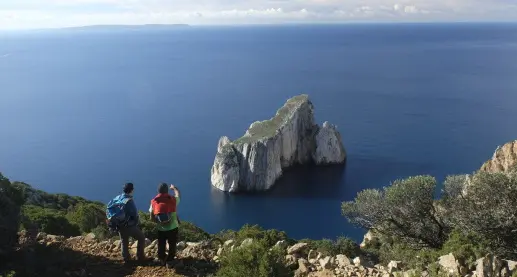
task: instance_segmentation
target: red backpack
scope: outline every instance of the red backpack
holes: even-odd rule
[[[159,194],[154,198],[152,199],[151,203],[154,216],[156,221],[160,224],[168,224],[171,220],[171,213],[176,211],[176,198],[171,196],[168,194]]]

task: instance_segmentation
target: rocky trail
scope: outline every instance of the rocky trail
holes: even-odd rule
[[[168,277],[191,276],[214,276],[219,266],[220,256],[239,248],[254,244],[253,239],[249,238],[239,243],[230,240],[223,242],[218,240],[198,242],[178,242],[177,247],[177,262],[173,268],[169,269],[151,261],[142,265],[125,265],[121,259],[120,250],[120,241],[113,239],[101,241],[96,239],[93,234],[68,238],[40,233],[30,236],[25,231],[20,234],[20,248],[6,261],[19,274],[15,276],[42,276],[117,277],[127,276],[144,277],[159,276]],[[428,277],[438,276],[427,269],[416,270],[407,268],[403,261],[392,261],[386,265],[374,264],[365,257],[356,257],[352,259],[342,254],[334,256],[325,255],[309,247],[307,243],[302,242],[289,245],[284,241],[278,241],[274,247],[279,247],[286,253],[284,264],[292,270],[289,276],[300,277]],[[507,277],[514,276],[517,272],[517,262],[501,259],[492,255],[487,255],[479,259],[474,264],[467,264],[451,254],[440,257],[435,263],[446,276],[485,277]],[[145,253],[147,257],[156,257],[157,247],[157,241],[146,240]],[[136,253],[136,243],[131,243],[131,250],[133,257]]]
[[[141,277],[160,276],[174,277],[185,276],[208,276],[214,273],[217,268],[216,263],[206,258],[206,254],[211,254],[203,244],[179,243],[177,264],[171,270],[152,261],[142,264],[135,263],[127,265],[123,263],[120,253],[119,241],[113,239],[102,241],[96,240],[92,234],[83,236],[68,238],[40,233],[32,238],[28,237],[25,232],[20,235],[20,247],[7,263],[11,263],[16,272],[26,272],[28,267],[32,270],[22,275],[29,276],[78,276],[82,277],[95,276],[103,277],[108,276],[112,277],[127,276]],[[146,239],[146,257],[151,258],[156,258],[157,244]],[[137,243],[131,243],[132,257],[135,257]]]

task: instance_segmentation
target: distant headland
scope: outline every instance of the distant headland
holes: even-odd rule
[[[61,28],[64,30],[100,30],[104,31],[115,30],[166,30],[174,28],[191,27],[187,24],[144,24],[142,25],[95,25],[83,26],[71,27]]]

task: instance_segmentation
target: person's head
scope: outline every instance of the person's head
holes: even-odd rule
[[[127,194],[132,194],[134,190],[134,185],[131,183],[126,183],[123,188],[123,192]]]
[[[161,183],[160,185],[159,183],[158,189],[158,193],[168,193],[168,185],[165,183]]]

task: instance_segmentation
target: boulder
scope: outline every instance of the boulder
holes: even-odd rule
[[[281,249],[286,249],[287,247],[287,242],[284,240],[280,240],[282,241],[278,241],[274,246],[275,247],[277,247]]]
[[[507,274],[511,273],[506,262],[506,261],[499,259],[498,257],[491,254],[489,254],[484,257],[477,260],[476,263],[476,270],[475,272],[477,277],[501,277],[501,273]]]
[[[286,266],[292,269],[296,269],[296,267],[298,264],[297,258],[295,256],[291,255],[286,255],[285,258],[285,262]]]
[[[508,269],[511,271],[509,272],[513,272],[516,268],[517,266],[517,262],[516,261],[506,260],[504,261],[507,263]]]
[[[460,274],[460,268],[461,264],[459,262],[452,253],[448,253],[450,254],[439,257],[439,259],[438,264],[448,272],[449,274],[458,275]]]
[[[370,267],[372,266],[371,262],[366,259],[367,258],[361,257],[357,257],[353,259],[353,261],[354,265],[358,267],[361,266],[366,267]]]
[[[332,264],[331,263],[331,258],[332,257],[328,256],[327,257],[319,259],[319,265],[324,269],[330,269]]]
[[[136,249],[138,247],[138,243],[136,240],[131,246],[131,248]]]
[[[234,240],[228,240],[224,242],[223,247],[227,248],[228,247],[232,247],[230,246],[234,245]]]
[[[340,254],[336,256],[336,260],[337,266],[341,268],[345,268],[347,266],[351,265],[350,259],[344,255]]]
[[[398,271],[402,269],[402,262],[400,261],[390,261],[388,264],[388,272],[391,273]]]
[[[279,109],[274,117],[268,120],[252,123],[246,132],[244,136],[232,142],[227,136],[219,139],[217,151],[211,171],[211,184],[219,190],[232,192],[245,191],[260,191],[269,190],[283,173],[284,170],[298,164],[308,164],[313,162],[317,164],[344,163],[346,155],[340,135],[335,126],[327,122],[320,128],[314,121],[314,107],[307,95],[298,95],[287,100],[285,104]]]
[[[241,247],[245,247],[249,246],[253,244],[253,239],[249,238],[247,238],[241,243]]]
[[[308,248],[308,244],[306,243],[298,243],[292,246],[287,249],[287,254],[291,255],[296,254],[300,255],[304,254],[307,250]]]
[[[310,271],[310,266],[308,261],[302,258],[300,259],[298,259],[298,268],[295,272],[294,276],[302,277],[303,276],[307,276]]]
[[[86,235],[85,238],[86,241],[94,241],[96,239],[96,235],[94,233],[90,233]]]
[[[179,251],[183,251],[187,246],[187,244],[183,241],[179,242],[176,245],[176,250]]]
[[[322,254],[318,252],[318,251],[311,249],[308,254],[307,259],[310,263],[310,261],[315,259],[319,259],[321,255]]]

